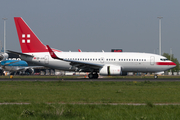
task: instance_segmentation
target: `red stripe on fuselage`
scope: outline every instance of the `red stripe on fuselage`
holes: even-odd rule
[[[156,62],[157,65],[170,65],[174,66],[177,65],[173,62]]]

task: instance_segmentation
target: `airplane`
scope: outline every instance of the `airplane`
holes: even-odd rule
[[[0,55],[0,61],[2,61],[6,60],[9,56],[7,53],[3,53],[1,54]]]
[[[148,53],[126,52],[71,52],[63,52],[55,49],[51,49],[48,45],[46,47],[39,39],[26,23],[21,17],[14,17],[14,19],[21,48],[22,53],[9,50],[9,52],[16,54],[18,54],[21,58],[22,59],[26,61],[33,62],[39,65],[44,66],[51,68],[56,69],[67,71],[88,72],[90,73],[88,75],[89,79],[96,79],[101,75],[110,76],[127,74],[125,73],[129,72],[154,72],[164,71],[175,67],[176,65],[175,63],[167,59],[166,57],[159,55]],[[155,75],[155,78],[157,78],[157,75]]]
[[[34,68],[41,68],[41,66],[33,66],[29,67],[27,62],[22,60],[8,60],[9,56],[8,53],[3,53],[1,54],[0,55],[0,75],[4,75],[5,73],[12,74],[21,74],[21,75],[23,74],[30,75],[34,73]]]
[[[20,60],[3,60],[5,61],[1,61],[0,64],[1,68],[4,72],[8,72],[10,74],[14,73],[15,74],[32,74],[34,71],[33,67],[29,67],[26,61]]]

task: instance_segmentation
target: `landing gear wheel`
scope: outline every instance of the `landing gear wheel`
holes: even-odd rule
[[[159,77],[156,75],[155,74],[154,79],[157,79]]]
[[[98,77],[99,77],[97,73],[92,75],[95,77],[94,78],[94,79],[98,79]]]
[[[89,79],[93,79],[93,74],[88,74]]]
[[[98,78],[98,74],[97,73],[93,74],[91,73],[88,75],[89,79],[97,79]]]

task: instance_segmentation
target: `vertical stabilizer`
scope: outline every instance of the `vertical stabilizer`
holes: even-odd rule
[[[23,53],[27,53],[42,52],[48,52],[48,49],[46,47],[39,39],[30,28],[21,17],[14,17],[15,24],[16,26],[17,32],[19,39],[20,44],[22,52]]]

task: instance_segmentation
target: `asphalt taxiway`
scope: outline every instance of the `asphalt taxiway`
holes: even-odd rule
[[[180,82],[180,78],[162,78],[156,79],[144,78],[138,79],[140,78],[122,78],[118,79],[106,78],[93,79],[83,78],[0,78],[0,81],[69,81],[76,82],[80,81],[84,82],[89,81],[105,81],[103,82],[110,81],[122,82],[127,81],[125,82],[132,81],[142,82],[144,81],[159,82],[173,82],[171,81],[176,82],[174,81]]]

